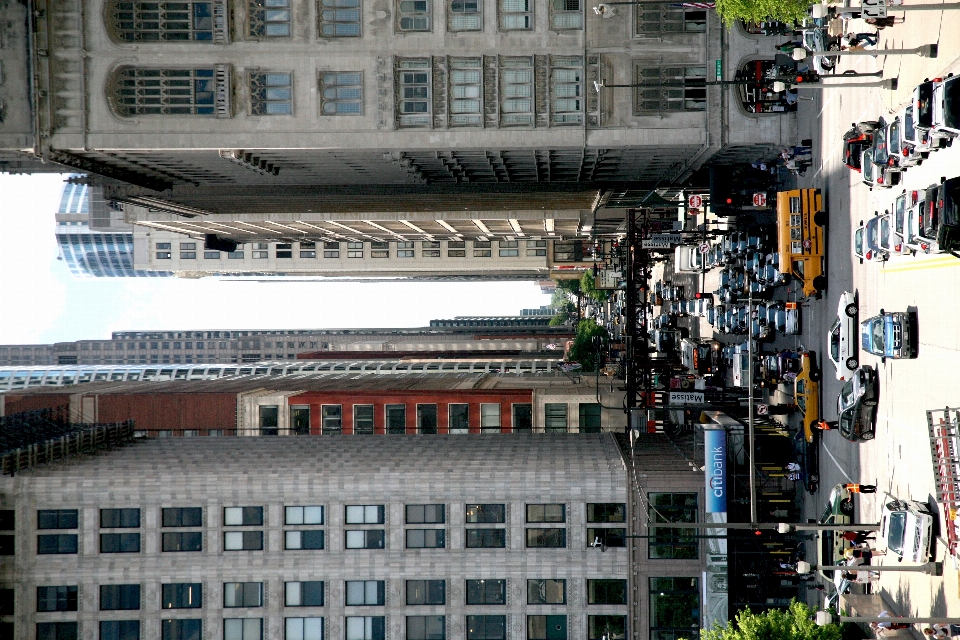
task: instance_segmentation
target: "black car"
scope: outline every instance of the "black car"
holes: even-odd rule
[[[861,171],[861,155],[863,150],[873,144],[873,127],[867,126],[862,126],[867,123],[855,124],[843,135],[843,162],[849,168],[856,171]]]
[[[843,437],[853,442],[871,440],[875,437],[875,423],[878,401],[878,383],[874,369],[867,365],[859,367],[842,388],[838,397],[838,429]]]
[[[931,220],[931,229],[935,234],[926,237],[935,238],[941,250],[945,251],[954,252],[960,249],[960,177],[945,180],[936,189],[936,198],[927,206],[932,211]],[[927,231],[926,217],[924,223],[924,230]]]

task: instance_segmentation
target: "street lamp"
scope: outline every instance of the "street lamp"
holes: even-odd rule
[[[912,48],[902,49],[876,49],[868,50],[864,49],[840,51],[810,51],[809,53],[814,56],[825,56],[829,57],[840,56],[848,56],[907,55],[916,54],[922,57],[937,58],[938,52],[938,44],[928,44]],[[795,47],[792,52],[792,56],[795,61],[801,61],[805,59],[808,52],[802,47]]]
[[[896,617],[888,616],[880,617],[844,616],[837,616],[827,611],[817,611],[815,615],[815,623],[822,626],[839,622],[870,623],[890,623],[894,622],[902,624],[956,624],[960,623],[960,618],[928,617]]]
[[[879,531],[881,526],[877,523],[873,524],[863,524],[831,525],[815,523],[776,523],[776,530],[780,533],[784,534],[789,533],[795,530],[798,531],[804,530],[811,531]]]
[[[942,562],[930,562],[919,565],[899,566],[877,565],[824,565],[816,566],[804,561],[799,561],[795,564],[797,573],[808,573],[815,569],[819,569],[823,571],[848,571],[861,569],[880,572],[921,572],[929,575],[938,576],[942,575],[943,567]]]

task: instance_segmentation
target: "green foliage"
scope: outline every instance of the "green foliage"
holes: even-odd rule
[[[568,293],[576,294],[580,292],[580,281],[572,279],[563,279],[557,281],[557,291]]]
[[[607,300],[609,293],[607,290],[600,290],[596,289],[594,276],[591,270],[586,270],[583,274],[580,280],[580,287],[583,293],[588,296],[599,302],[603,302]]]
[[[569,314],[567,310],[563,310],[558,312],[556,315],[552,316],[548,324],[550,326],[560,326],[565,324],[569,318]]]
[[[798,23],[807,15],[809,7],[813,4],[813,0],[715,0],[717,12],[728,28],[732,28],[737,20],[743,20],[749,24],[773,20],[783,22],[787,24]]]
[[[606,349],[609,336],[607,330],[592,320],[581,320],[577,326],[577,332],[567,358],[570,362],[579,362],[582,366],[582,371],[591,372],[596,370],[599,360],[599,354]]]
[[[841,627],[835,623],[819,627],[812,618],[814,611],[805,604],[794,600],[787,610],[773,609],[760,614],[753,614],[748,608],[738,612],[735,619],[725,627],[717,627],[711,630],[704,630],[701,634],[702,640],[841,640]]]

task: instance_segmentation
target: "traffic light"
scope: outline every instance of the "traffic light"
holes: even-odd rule
[[[820,75],[814,70],[810,69],[797,74],[795,78],[795,83],[799,84],[806,83],[816,83],[820,82]]]

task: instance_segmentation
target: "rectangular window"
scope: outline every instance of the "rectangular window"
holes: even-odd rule
[[[699,557],[699,545],[695,530],[691,529],[654,526],[655,523],[668,523],[673,522],[690,523],[697,522],[698,502],[696,493],[650,493],[648,497],[649,503],[649,523],[651,532],[655,537],[648,542],[648,557],[652,559],[693,559]]]
[[[406,548],[445,548],[445,529],[406,529]]]
[[[324,524],[323,506],[287,506],[285,509],[285,524],[290,525],[320,525]]]
[[[38,529],[74,529],[78,528],[78,510],[74,509],[68,509],[66,510],[38,510]]]
[[[582,7],[580,0],[552,0],[551,7],[551,26],[553,30],[576,29],[582,29],[583,25]]]
[[[113,620],[111,621],[101,621],[99,624],[99,640],[140,640],[140,620]]]
[[[450,0],[448,15],[448,30],[453,31],[477,31],[482,30],[482,13],[480,0]]]
[[[140,553],[140,533],[100,533],[100,553]]]
[[[532,404],[524,403],[512,404],[512,427],[514,431],[532,431]]]
[[[171,248],[171,243],[167,242],[157,242],[159,243],[155,243],[155,248],[158,250],[170,250]]]
[[[561,579],[527,579],[527,604],[566,604],[566,581]]]
[[[285,618],[285,640],[323,640],[323,617],[312,617],[310,618]]]
[[[397,258],[411,258],[415,257],[414,242],[401,242],[396,242],[397,248]]]
[[[181,251],[180,254],[180,259],[196,259],[196,252],[185,252]]]
[[[519,257],[519,249],[499,249],[499,257]]]
[[[228,532],[224,533],[224,551],[243,550],[263,550],[263,531],[239,531],[237,532]]]
[[[100,528],[140,528],[140,508],[124,508],[122,509],[100,509]]]
[[[268,406],[262,405],[258,407],[259,411],[259,429],[260,435],[268,436],[273,435],[279,435],[278,423],[279,419],[279,407],[275,405]]]
[[[588,640],[626,640],[626,616],[618,615],[588,615]],[[685,638],[692,639],[698,637],[698,621],[675,636],[657,636],[651,635],[651,638]]]
[[[199,583],[171,583],[169,584],[162,584],[161,591],[161,609],[202,608],[202,585]]]
[[[112,610],[139,610],[141,607],[141,588],[139,584],[119,584],[115,585],[101,585],[99,589],[100,593],[100,598],[99,607],[101,611]]]
[[[386,430],[388,434],[406,434],[406,424],[405,405],[401,404],[389,404],[385,406],[385,412]]]
[[[583,118],[583,99],[584,95],[583,58],[579,56],[553,56],[551,60],[551,121],[553,125],[580,124]],[[581,28],[580,0],[553,0],[555,10],[552,19],[555,23],[558,19],[576,25],[562,28]],[[556,12],[556,5],[575,6],[576,12]]]
[[[625,546],[626,528],[587,528],[587,544],[591,546],[612,547],[616,548]]]
[[[481,419],[481,431],[499,433],[501,430],[501,405],[498,403],[481,403],[480,407]]]
[[[407,524],[436,524],[445,522],[445,505],[441,504],[429,504],[427,505],[406,505],[405,510],[405,520]]]
[[[179,245],[180,250],[196,250],[196,243],[192,242],[180,242]]]
[[[224,526],[263,526],[263,507],[224,507]]]
[[[385,640],[385,618],[382,616],[354,616],[346,618],[346,640]]]
[[[451,126],[477,126],[481,125],[482,103],[482,64],[480,58],[451,58],[449,73],[450,121]],[[479,15],[475,16],[479,23]],[[475,7],[478,0],[474,0]],[[464,0],[459,0],[462,5]]]
[[[588,600],[588,604],[593,605],[616,605],[627,604],[626,599],[626,590],[627,592],[626,580],[594,579],[587,580]]]
[[[324,549],[324,530],[307,530],[305,531],[285,531],[285,550],[320,550]]]
[[[448,257],[462,258],[466,256],[466,251],[462,249],[448,249]]]
[[[703,111],[706,107],[706,71],[704,67],[637,67],[636,72],[636,108],[638,113],[656,113],[676,111]]]
[[[277,243],[275,250],[276,258],[281,259],[292,259],[292,243]]]
[[[478,580],[466,580],[466,605],[506,605],[506,580],[500,579],[480,579]]]
[[[221,256],[219,251],[204,251],[203,255],[204,259],[214,260],[218,260]]]
[[[406,633],[405,640],[446,640],[445,625],[445,616],[406,616]]]
[[[706,29],[706,12],[702,9],[685,9],[680,5],[652,3],[648,5],[639,5],[635,10],[637,20],[636,29],[637,34],[659,35],[666,33],[703,33]]]
[[[502,615],[467,615],[467,640],[506,640],[506,616]]]
[[[400,60],[397,78],[398,88],[396,93],[399,97],[398,114],[399,125],[406,127],[429,126],[431,122],[430,97],[430,60],[425,58]],[[401,0],[401,2],[414,1],[419,1],[426,5],[428,0]]]
[[[324,606],[324,585],[323,581],[304,581],[302,582],[285,582],[284,590],[285,596],[284,604],[288,607]]]
[[[36,636],[37,640],[78,640],[78,622],[43,622],[36,624]]]
[[[363,242],[348,242],[347,245],[348,253],[347,258],[363,258]]]
[[[445,592],[445,580],[406,580],[406,605],[446,605]]]
[[[300,250],[299,254],[300,258],[308,258],[306,259],[316,258],[316,250]],[[338,257],[336,256],[324,256],[327,257]]]
[[[399,7],[398,14],[400,31],[431,31],[431,0],[399,0]]]
[[[288,115],[292,113],[292,73],[283,73],[268,72],[264,73],[251,73],[249,79],[251,102],[251,114],[256,115]]]
[[[374,434],[374,405],[354,405],[354,434]]]
[[[465,530],[466,544],[466,548],[505,548],[505,529],[499,528],[474,528]]]
[[[567,620],[565,615],[527,615],[527,640],[567,640]]]
[[[202,532],[185,532],[179,533],[162,532],[162,551],[167,552],[197,552],[202,551]]]
[[[223,584],[224,592],[224,607],[229,608],[252,607],[263,607],[263,582],[229,582]]]
[[[340,256],[340,242],[323,242],[323,257],[325,258],[338,259]]]
[[[198,619],[167,619],[161,621],[161,640],[201,640],[202,620]]]
[[[566,548],[566,529],[540,529],[528,528],[526,531],[526,546],[532,548]]]
[[[530,504],[526,505],[526,523],[561,523],[565,522],[565,504]]]
[[[528,30],[532,28],[532,13],[533,9],[531,0],[499,0],[500,28],[503,30]]]
[[[465,521],[468,523],[505,523],[505,504],[467,504],[465,510]]]
[[[417,425],[418,433],[423,434],[437,434],[437,404],[417,404]]]
[[[545,403],[545,413],[544,428],[546,432],[567,432],[567,403]]]
[[[78,607],[78,586],[39,586],[37,589],[37,612],[77,611]]]
[[[626,521],[625,514],[625,503],[587,503],[587,522],[592,523],[622,523]]]
[[[601,405],[598,403],[579,403],[579,429],[581,433],[601,433]]]
[[[359,72],[337,72],[332,71],[320,73],[321,114],[325,115],[357,115],[362,113],[363,99],[363,74]],[[337,243],[337,256],[323,254],[326,257],[339,257],[339,243]]]
[[[345,530],[345,549],[380,549],[384,548],[384,530]]]
[[[700,637],[699,630],[701,609],[699,579],[695,577],[660,577],[649,579],[650,638],[668,640],[682,637],[694,640]]]
[[[249,4],[249,36],[254,37],[286,37],[291,35],[291,23],[290,0],[251,0]]]
[[[262,619],[258,618],[239,618],[237,619],[224,619],[223,636],[224,640],[262,640]],[[287,638],[290,639],[297,637],[288,635]]]
[[[356,37],[361,35],[361,7],[360,0],[320,0],[320,35],[324,37]]]
[[[321,422],[323,435],[340,434],[342,430],[342,405],[321,405]]]
[[[228,259],[244,259],[244,251],[239,250],[237,251],[227,253]]]
[[[349,505],[345,507],[345,520],[347,524],[384,524],[384,505]]]
[[[38,546],[37,554],[76,554],[78,551],[78,536],[75,534],[44,534],[37,536]]]
[[[389,258],[389,242],[371,242],[371,258]]]
[[[530,126],[534,124],[533,84],[534,86],[533,58],[529,56],[523,57],[500,57],[500,63],[499,76],[501,109],[500,124],[504,126]],[[525,5],[531,0],[500,0],[501,4],[516,2]]]
[[[268,251],[253,251],[252,254],[253,259],[266,259],[270,256],[269,255]]]
[[[469,404],[448,404],[448,417],[449,433],[469,433]]]
[[[345,581],[345,601],[347,606],[380,606],[384,605],[385,599],[385,582],[381,580],[368,580],[364,581]]]
[[[290,430],[293,435],[310,435],[310,409],[309,405],[290,405]],[[265,357],[269,358],[270,354]]]

